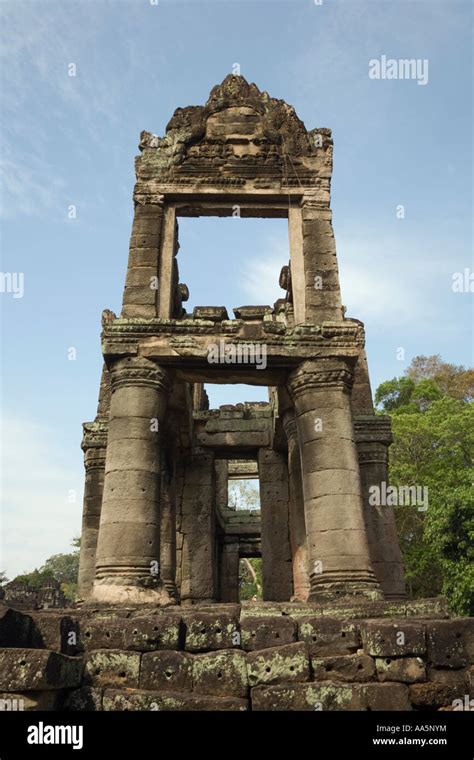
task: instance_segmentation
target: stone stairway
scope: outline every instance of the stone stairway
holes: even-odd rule
[[[366,602],[362,604],[341,603],[323,607],[307,603],[245,603],[184,607],[119,609],[86,607],[70,610],[26,612],[0,606],[0,709],[51,710],[261,711],[276,710],[455,710],[474,708],[474,618],[449,619],[444,599],[409,602]]]

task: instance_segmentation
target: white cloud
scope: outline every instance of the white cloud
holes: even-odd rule
[[[435,319],[439,301],[432,296],[440,271],[433,260],[427,261],[425,246],[416,240],[390,239],[381,234],[377,236],[367,231],[366,235],[338,236],[336,242],[338,254],[342,300],[347,309],[347,316],[360,319],[373,329],[382,329],[386,327],[430,323]]]
[[[445,295],[449,294],[451,262],[447,261],[442,249],[442,242],[437,246],[415,237],[388,238],[385,232],[347,228],[343,233],[336,236],[342,302],[347,308],[347,316],[363,320],[372,331],[414,325],[421,328],[431,326],[446,305],[441,290],[445,286]],[[269,238],[266,246],[270,252],[248,264],[244,271],[241,286],[251,302],[257,304],[273,304],[276,299],[283,296],[283,291],[279,289],[278,282],[281,267],[288,262],[288,246],[284,237]]]
[[[39,216],[45,211],[58,206],[62,202],[64,207],[64,201],[60,196],[65,184],[63,180],[54,176],[53,172],[46,162],[42,161],[36,156],[30,154],[28,160],[0,159],[0,173],[2,189],[0,209],[0,216],[7,218],[17,213],[32,216]]]
[[[249,303],[260,305],[266,304],[271,305],[279,298],[284,297],[284,291],[280,289],[278,282],[281,268],[289,262],[289,253],[287,235],[268,237],[264,247],[270,252],[247,264],[244,270],[241,285],[243,291],[249,299]]]
[[[0,53],[0,107],[2,114],[2,216],[37,215],[51,209],[61,201],[63,209],[68,203],[59,194],[70,180],[68,176],[69,155],[61,155],[63,140],[69,147],[69,154],[75,151],[83,156],[84,167],[91,159],[86,146],[93,143],[96,150],[107,139],[109,156],[113,156],[116,141],[109,138],[113,131],[123,128],[124,112],[138,64],[125,31],[132,24],[138,25],[138,3],[129,5],[126,9],[127,26],[118,35],[116,48],[104,55],[102,36],[110,26],[110,14],[116,11],[115,4],[104,1],[100,3],[73,3],[66,7],[59,2],[43,3],[43,11],[34,14],[28,3],[4,3],[0,9],[2,19]],[[76,65],[76,76],[69,76],[69,64]],[[50,162],[44,160],[44,156],[50,156]]]
[[[72,537],[80,534],[83,483],[81,470],[72,471],[55,438],[54,431],[27,419],[10,417],[2,419],[2,504],[0,510],[2,542],[0,549],[0,569],[5,570],[10,579],[24,571],[30,571],[39,566],[52,554],[69,551]],[[70,492],[75,492],[75,503],[68,503]]]

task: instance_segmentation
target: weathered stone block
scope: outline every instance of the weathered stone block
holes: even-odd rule
[[[395,622],[389,622],[372,620],[363,624],[361,630],[364,651],[371,656],[382,657],[398,657],[411,654],[420,655],[426,653],[425,630],[424,624],[409,622],[402,620]]]
[[[457,620],[439,621],[433,623],[429,623],[427,627],[427,649],[429,662],[436,666],[455,668],[461,668],[469,664],[470,656],[474,649],[474,619],[461,619]]]
[[[292,644],[248,653],[247,658],[249,685],[254,686],[261,684],[268,684],[298,681],[308,681],[310,676],[310,662],[307,647],[302,641]]]
[[[233,697],[219,697],[191,695],[177,692],[166,692],[135,690],[105,690],[103,698],[103,709],[107,711],[142,711],[146,710],[157,711],[247,711],[249,701]]]
[[[129,265],[126,282],[127,282],[127,287],[137,287],[150,288],[150,286],[156,282],[157,274],[157,266],[146,266],[130,267]]]
[[[470,694],[474,689],[474,684],[472,681],[472,674],[474,671],[474,665],[469,668],[456,670],[452,669],[441,669],[430,667],[428,667],[427,681],[452,687],[460,693],[464,691]]]
[[[142,233],[132,233],[130,240],[130,250],[137,248],[143,249],[144,248],[155,248],[159,247],[160,237],[159,233],[151,232],[146,234]]]
[[[14,692],[19,691],[31,691],[55,689],[73,688],[80,685],[83,669],[83,661],[79,658],[75,658],[46,650],[40,650],[21,648],[0,650],[0,691]]]
[[[362,682],[374,679],[375,675],[375,667],[374,660],[369,656],[355,654],[321,658],[314,655],[311,658],[311,665],[313,673],[313,679],[316,681],[325,681]]]
[[[146,305],[154,306],[156,302],[156,295],[157,291],[155,289],[139,287],[130,287],[126,286],[124,289],[124,303]]]
[[[452,706],[453,700],[464,697],[465,690],[461,690],[455,685],[451,685],[440,683],[431,683],[427,682],[413,684],[409,686],[409,694],[412,704],[419,709],[436,709],[442,707],[448,707]]]
[[[426,680],[426,668],[423,659],[419,657],[414,657],[388,658],[375,658],[378,680],[382,682],[389,681],[398,681],[408,683],[422,682]]]
[[[254,651],[267,648],[289,644],[295,642],[297,638],[297,629],[296,622],[289,617],[280,615],[262,618],[260,617],[246,617],[241,622],[241,644],[243,649],[249,651]]]
[[[361,686],[356,684],[344,684],[328,682],[324,684],[310,683],[306,684],[296,683],[267,686],[257,686],[251,690],[252,711],[314,711],[361,710],[365,709],[365,702],[361,695]]]
[[[192,656],[184,652],[170,651],[158,651],[143,654],[141,663],[139,688],[157,691],[192,691]]]
[[[195,692],[208,695],[246,697],[248,690],[246,653],[238,650],[225,650],[206,654],[194,655],[193,660],[193,688]]]
[[[79,619],[62,613],[50,612],[31,612],[32,626],[31,643],[34,647],[47,649],[56,651],[73,656],[83,651],[80,633],[80,624]]]
[[[166,615],[157,615],[148,617],[136,617],[126,622],[124,629],[124,639],[125,649],[135,650],[144,652],[162,649],[168,650],[181,648],[182,628],[182,620],[180,616]]]
[[[84,684],[102,687],[138,687],[139,683],[140,665],[141,654],[136,652],[132,652],[121,650],[101,650],[91,652],[87,655],[84,674]]]
[[[230,649],[240,644],[240,632],[238,618],[226,614],[190,613],[183,616],[186,628],[185,649],[192,652],[200,652],[208,650],[226,649]]]
[[[298,619],[298,640],[307,643],[310,654],[325,656],[340,655],[355,653],[361,644],[360,633],[357,625],[330,618],[312,617]]]
[[[110,616],[111,617],[91,618],[85,618],[80,621],[80,645],[86,650],[111,649],[125,649],[125,634],[124,627],[127,621]]]
[[[131,248],[129,255],[129,267],[156,267],[158,259],[158,252],[156,248],[151,247],[147,248]]]
[[[64,703],[64,710],[69,711],[102,711],[102,700],[103,688],[83,687],[82,688],[71,691],[68,695]]]
[[[13,647],[26,647],[30,645],[31,627],[31,618],[21,612],[5,606],[0,606],[0,648]]]
[[[411,710],[408,689],[406,685],[399,683],[372,683],[361,686],[364,702],[365,700],[365,709],[372,711],[406,711]]]

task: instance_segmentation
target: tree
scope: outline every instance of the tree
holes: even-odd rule
[[[1,571],[0,569],[0,586],[5,585],[8,581],[8,579],[5,571]]]
[[[421,355],[413,358],[403,377],[392,379],[381,384],[376,391],[375,398],[376,403],[387,413],[408,405],[412,399],[413,392],[425,381],[424,388],[433,390],[435,387],[439,396],[446,395],[459,401],[470,402],[474,399],[474,369],[466,369],[462,366],[443,362],[439,355],[425,356]]]
[[[251,479],[238,479],[229,481],[228,498],[228,506],[233,509],[244,509],[255,510],[260,508],[260,502],[258,482]]]
[[[474,369],[466,369],[461,365],[456,365],[448,363],[442,361],[440,355],[433,355],[428,357],[422,356],[415,357],[406,371],[406,375],[416,383],[424,379],[429,379],[434,381],[444,394],[462,401],[471,402],[474,398]]]
[[[77,581],[79,565],[79,557],[80,537],[72,538],[71,544],[74,548],[73,552],[66,554],[59,554],[53,555],[46,560],[43,566],[28,573],[24,573],[16,577],[15,580],[24,581],[30,590],[35,591],[39,590],[47,580],[53,579],[60,583],[61,589],[68,600],[73,602],[77,589]]]
[[[423,513],[415,507],[400,506],[395,509],[409,589],[412,596],[427,596],[444,593],[455,613],[474,614],[474,496],[472,490],[474,447],[474,411],[467,380],[470,370],[445,364],[437,357],[415,357],[407,371],[407,376],[382,383],[376,391],[376,402],[391,415],[394,441],[390,451],[390,480],[393,485],[428,487],[428,509]]]
[[[75,551],[67,554],[59,554],[53,555],[46,560],[39,572],[45,574],[50,575],[60,583],[73,583],[77,581],[79,565],[79,552]]]
[[[240,560],[239,567],[239,578],[240,600],[247,600],[255,598],[262,599],[262,560],[258,558],[247,559],[245,558]]]

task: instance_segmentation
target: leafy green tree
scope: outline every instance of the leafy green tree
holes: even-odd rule
[[[79,556],[80,538],[77,537],[72,540],[73,552],[53,555],[45,561],[44,565],[36,569],[29,573],[24,573],[16,577],[15,580],[20,580],[25,582],[30,590],[35,591],[39,590],[47,580],[53,579],[60,583],[61,589],[69,601],[73,601],[77,590],[77,580],[79,565]]]
[[[5,571],[1,571],[0,569],[0,586],[5,585],[8,581],[8,579]]]
[[[29,590],[36,591],[42,587],[46,581],[55,579],[51,571],[45,571],[41,569],[36,569],[28,573],[24,573],[15,577],[14,581],[21,581],[25,582]]]
[[[415,386],[415,382],[405,376],[400,378],[394,378],[381,384],[377,389],[375,395],[375,401],[377,406],[381,407],[385,413],[389,413],[407,405],[410,401]]]
[[[59,554],[53,555],[45,561],[44,565],[40,568],[40,572],[51,576],[60,583],[73,583],[77,581],[79,565],[79,552],[75,551],[67,554]]]
[[[390,452],[390,480],[393,485],[428,487],[428,508],[426,512],[418,511],[416,507],[399,506],[395,509],[410,594],[415,597],[445,593],[454,612],[458,614],[474,614],[474,496],[472,487],[474,451],[474,410],[469,389],[468,375],[470,371],[450,365],[445,365],[436,357],[416,357],[407,371],[407,376],[382,383],[376,391],[376,401],[384,412],[391,414],[394,439]]]
[[[239,578],[240,600],[262,599],[262,560],[258,558],[245,559],[245,558],[240,560],[239,567]]]

